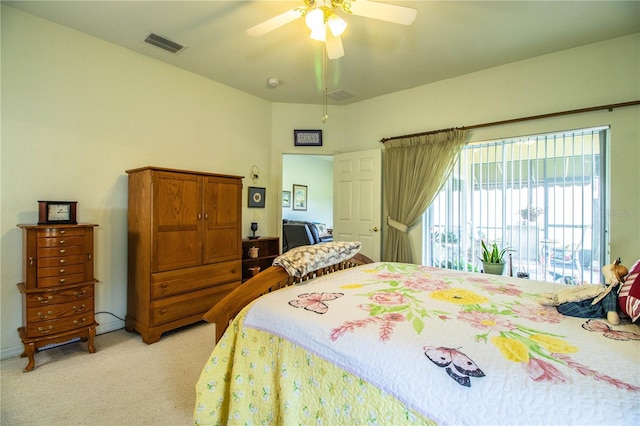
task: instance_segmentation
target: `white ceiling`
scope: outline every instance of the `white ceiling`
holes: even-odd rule
[[[352,15],[344,17],[350,26],[342,37],[346,56],[328,62],[327,92],[343,90],[354,96],[342,101],[329,101],[333,104],[347,104],[504,64],[625,35],[640,32],[640,1],[389,1],[384,2],[416,8],[418,12],[415,22],[410,27]],[[278,14],[301,5],[302,1],[237,1],[1,1],[7,5],[78,30],[259,97],[274,102],[317,104],[322,102],[322,48],[319,42],[312,40],[302,18],[259,38],[248,36],[244,30]],[[182,53],[175,55],[148,44],[142,40],[151,32],[188,46]],[[284,84],[274,89],[267,85],[268,77],[278,77]]]

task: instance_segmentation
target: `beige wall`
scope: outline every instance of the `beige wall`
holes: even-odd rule
[[[539,57],[392,94],[345,107],[345,115],[349,120],[349,125],[345,126],[344,141],[349,141],[353,149],[369,149],[380,145],[378,141],[382,138],[424,131],[477,124],[640,99],[640,34],[629,36]],[[471,142],[507,137],[603,125],[611,125],[611,257],[620,257],[630,266],[640,255],[640,192],[633,189],[640,187],[640,106],[539,120],[475,130],[472,135]],[[416,226],[411,232],[415,260],[421,259],[422,226]]]
[[[640,34],[629,36],[590,45],[486,70],[345,106],[332,116],[339,114],[341,132],[338,140],[332,140],[331,149],[344,152],[378,148],[380,139],[404,134],[477,124],[629,101],[640,100]],[[611,125],[611,170],[610,253],[612,257],[620,256],[629,266],[640,257],[640,193],[631,189],[640,187],[640,168],[637,163],[640,156],[640,106],[539,120],[473,130],[471,142],[604,125]],[[287,118],[301,112],[298,105],[278,105],[274,110],[273,130],[276,135],[292,122]],[[410,231],[415,261],[422,259],[422,227],[420,223]]]
[[[15,284],[21,281],[21,234],[16,224],[37,222],[37,200],[77,200],[79,221],[99,224],[95,240],[95,273],[100,282],[97,287],[96,310],[111,312],[122,318],[126,315],[127,203],[127,169],[149,165],[249,176],[252,164],[256,164],[265,173],[254,186],[268,186],[270,170],[271,104],[265,101],[103,41],[3,6],[2,11],[2,71],[1,304],[1,353],[2,357],[22,351],[16,330],[22,323],[21,298]],[[261,226],[266,236],[275,234],[275,217],[279,203],[279,190],[268,195]],[[109,315],[100,314],[96,319],[100,324],[99,333],[122,327],[124,323]],[[243,234],[248,234],[253,213],[243,200]],[[246,199],[246,187],[254,183],[245,178],[243,199]]]
[[[267,187],[267,205],[260,222],[266,236],[279,233],[282,153],[327,154],[377,148],[382,137],[630,100],[640,99],[640,34],[476,73],[343,107],[330,105],[328,123],[321,124],[321,105],[272,104],[141,55],[3,6],[2,11],[2,96],[0,245],[1,357],[19,354],[22,350],[16,330],[22,323],[21,298],[15,286],[21,279],[21,236],[16,224],[37,222],[37,199],[77,199],[80,221],[99,223],[96,240],[97,311],[109,311],[123,318],[126,313],[126,222],[127,186],[126,169],[148,165],[218,172],[248,176],[254,163],[262,173],[256,184],[247,178],[244,187],[253,186]],[[640,107],[615,110],[476,131],[474,140],[606,124],[612,125],[612,254],[628,261],[640,257],[640,197],[635,189],[640,187]],[[293,147],[293,129],[323,129],[323,148]],[[111,316],[101,314],[99,333],[122,327],[122,323]],[[247,233],[255,210],[243,208],[243,225]],[[415,248],[419,249],[421,228],[411,230]]]

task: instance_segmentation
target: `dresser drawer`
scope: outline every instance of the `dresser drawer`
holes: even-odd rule
[[[61,247],[39,248],[37,251],[39,258],[50,257],[75,256],[73,255],[84,255],[85,251],[83,246],[74,246],[68,247]]]
[[[84,246],[85,240],[85,236],[63,236],[65,237],[42,238],[38,238],[38,248],[57,247]]]
[[[37,307],[27,308],[27,321],[31,323],[41,321],[56,319],[89,312],[94,309],[94,300],[90,298],[83,299],[59,304],[50,304],[42,305]]]
[[[68,317],[56,319],[36,322],[34,323],[29,322],[26,327],[28,337],[31,338],[45,336],[49,334],[55,334],[88,326],[94,323],[93,309],[89,311]]]
[[[38,229],[37,234],[38,238],[47,237],[57,237],[76,236],[80,235],[81,236],[86,234],[86,228],[81,228],[67,227],[65,228],[51,227],[48,228],[42,228]]]
[[[75,274],[84,274],[84,264],[78,264],[74,265],[68,265],[45,268],[43,267],[38,268],[38,278],[55,277],[63,277]]]
[[[228,283],[205,289],[191,292],[158,300],[151,303],[151,320],[152,326],[158,325],[187,317],[196,314],[205,312],[240,284],[240,279],[236,282]]]
[[[151,299],[157,299],[183,293],[189,291],[215,286],[222,284],[241,280],[242,266],[241,259],[219,263],[152,274],[151,291]]]
[[[45,257],[38,260],[38,267],[41,268],[56,267],[60,267],[70,265],[76,265],[85,263],[85,256],[81,255],[69,255],[71,256],[57,257]]]
[[[86,281],[85,274],[73,274],[69,275],[44,278],[38,279],[37,288],[43,288],[58,287],[64,285],[79,283]]]
[[[53,291],[43,291],[24,293],[26,300],[26,304],[28,308],[35,307],[40,307],[44,305],[49,305],[60,304],[82,300],[94,297],[94,284],[90,284],[81,286],[64,289]]]

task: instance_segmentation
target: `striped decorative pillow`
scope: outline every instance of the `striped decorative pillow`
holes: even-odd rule
[[[621,286],[618,298],[620,308],[626,315],[630,317],[633,322],[637,321],[640,316],[640,258],[630,269],[630,273],[626,276],[625,281]]]
[[[361,242],[330,242],[296,247],[290,250],[274,259],[273,265],[283,267],[290,276],[301,277],[310,272],[336,264],[346,260],[352,257],[359,252],[361,246]]]

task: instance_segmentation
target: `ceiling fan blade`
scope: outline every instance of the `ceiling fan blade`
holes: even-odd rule
[[[328,59],[337,59],[344,56],[344,50],[342,41],[340,36],[333,36],[332,32],[327,30],[325,45],[326,43],[327,55]]]
[[[250,28],[246,30],[246,33],[252,36],[261,36],[265,34],[289,23],[302,16],[302,14],[299,8],[295,8],[276,16]]]
[[[350,9],[353,14],[365,17],[377,19],[394,23],[405,25],[410,25],[415,19],[417,15],[417,10],[412,8],[364,0],[356,0],[351,4]]]

